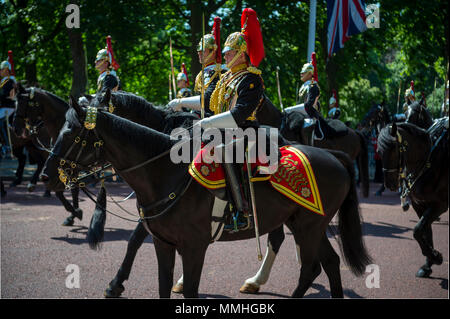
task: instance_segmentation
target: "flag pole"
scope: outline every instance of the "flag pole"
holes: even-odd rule
[[[306,61],[308,62],[310,59],[311,55],[315,50],[315,40],[316,20],[316,13],[317,1],[315,0],[310,0],[310,7],[309,24],[308,45],[308,49]]]

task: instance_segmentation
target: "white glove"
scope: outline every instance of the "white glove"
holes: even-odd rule
[[[198,122],[197,121],[197,125],[201,125],[201,127],[205,129],[214,128],[238,128],[238,126],[232,115],[230,111],[228,111],[223,113],[219,114],[206,118],[203,119]]]
[[[201,99],[200,95],[196,95],[198,96],[194,96],[183,98],[175,99],[169,102],[167,106],[167,107],[172,109],[174,111],[180,111],[182,107],[189,108],[191,109],[200,111],[201,109]]]
[[[88,100],[85,96],[81,96],[78,100],[78,104],[81,106],[87,106],[89,105],[89,101]]]

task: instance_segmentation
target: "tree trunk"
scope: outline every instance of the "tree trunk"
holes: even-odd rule
[[[78,29],[68,28],[68,38],[71,51],[72,59],[72,63],[73,75],[72,80],[71,95],[77,99],[82,95],[85,94],[87,83],[86,56],[83,43],[81,31]]]
[[[191,59],[191,78],[195,79],[196,75],[201,71],[201,65],[198,60],[198,55],[196,49],[198,43],[201,39],[202,33],[202,18],[203,8],[202,1],[196,0],[189,0],[188,3],[188,8],[191,14],[190,18],[191,36],[191,47],[190,51]],[[208,18],[205,12],[205,24]],[[206,28],[205,31],[206,34]]]
[[[28,86],[35,86],[37,83],[37,74],[36,61],[25,57],[29,55],[30,51],[30,47],[28,45],[28,41],[30,37],[30,32],[29,30],[30,26],[28,22],[24,18],[21,14],[18,14],[18,39],[23,51],[24,57],[21,61],[25,61],[25,77]],[[28,2],[27,0],[19,0],[17,3],[17,7],[20,9],[24,9],[27,8]]]

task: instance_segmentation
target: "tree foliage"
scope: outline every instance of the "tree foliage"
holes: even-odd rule
[[[86,93],[95,93],[97,74],[93,64],[97,51],[105,46],[105,37],[111,34],[115,55],[121,67],[118,72],[124,90],[136,93],[157,104],[167,104],[169,97],[169,78],[170,72],[169,37],[173,43],[173,55],[176,74],[183,62],[187,65],[192,84],[200,66],[197,61],[196,46],[201,36],[202,14],[205,14],[205,29],[209,34],[215,15],[222,18],[222,45],[230,32],[240,31],[240,18],[243,8],[252,7],[258,14],[261,23],[266,55],[259,67],[262,71],[267,95],[275,104],[279,104],[275,69],[279,67],[281,91],[284,107],[296,104],[297,91],[300,84],[299,74],[302,66],[307,60],[306,55],[308,34],[309,2],[238,0],[143,0],[125,1],[99,0],[95,1],[73,0],[80,8],[80,31],[85,50],[88,80]],[[392,112],[396,112],[400,88],[400,106],[403,102],[403,94],[411,79],[415,81],[416,90],[434,98],[427,99],[429,107],[440,107],[437,91],[442,88],[448,68],[448,12],[446,0],[431,1],[408,0],[396,1],[380,0],[380,28],[368,30],[353,37],[329,60],[326,55],[326,0],[318,0],[317,7],[316,40],[315,47],[318,56],[319,84],[321,88],[320,104],[327,107],[331,89],[337,89],[343,111],[343,120],[358,121],[371,105],[384,99]],[[17,78],[26,80],[33,85],[38,85],[67,99],[72,87],[72,57],[68,31],[65,24],[67,2],[44,0],[10,0],[0,2],[0,58],[5,59],[8,50],[14,50]]]

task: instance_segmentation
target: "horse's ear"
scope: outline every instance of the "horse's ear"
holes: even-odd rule
[[[70,107],[72,107],[77,113],[80,117],[82,114],[82,109],[80,105],[78,103],[74,96],[70,95],[69,102]]]
[[[395,122],[394,121],[390,130],[390,134],[392,137],[396,137],[397,133],[397,126]]]

